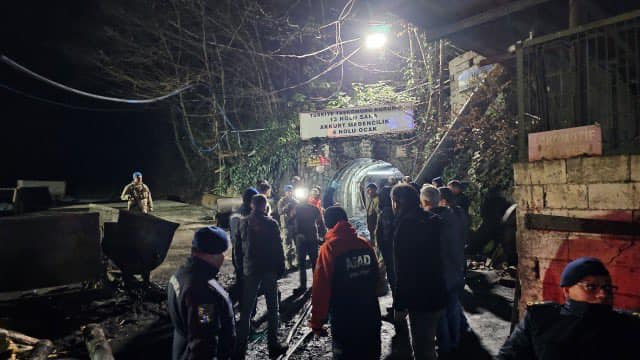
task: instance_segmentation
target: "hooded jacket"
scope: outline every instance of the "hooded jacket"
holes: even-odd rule
[[[312,317],[310,323],[312,328],[320,328],[331,313],[332,332],[342,334],[361,334],[379,330],[381,323],[381,318],[376,289],[378,278],[378,261],[372,248],[365,238],[357,236],[356,230],[346,221],[339,221],[325,236],[325,241],[320,248],[319,255],[314,273],[314,279],[312,291]]]

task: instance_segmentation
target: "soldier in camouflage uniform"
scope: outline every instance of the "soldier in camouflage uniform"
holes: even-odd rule
[[[147,185],[142,182],[142,174],[139,172],[133,172],[133,181],[125,186],[121,195],[121,200],[128,201],[127,209],[133,212],[144,213],[146,214],[153,210],[153,203],[150,191]]]
[[[278,213],[280,216],[281,232],[281,236],[283,240],[283,247],[285,254],[285,263],[287,270],[291,269],[297,265],[295,245],[295,221],[293,211],[298,202],[293,196],[293,185],[287,185],[284,187],[285,195],[279,200],[277,205]]]

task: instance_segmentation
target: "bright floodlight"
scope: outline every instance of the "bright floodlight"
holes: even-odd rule
[[[365,40],[365,44],[368,49],[379,49],[383,48],[387,41],[387,35],[383,33],[374,33],[367,35]]]

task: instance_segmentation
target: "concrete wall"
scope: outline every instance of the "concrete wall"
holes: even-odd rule
[[[518,163],[514,165],[514,199],[518,205],[517,217],[518,223],[517,243],[519,258],[519,275],[522,288],[522,295],[520,303],[521,315],[527,302],[541,300],[564,301],[558,284],[562,270],[568,262],[582,256],[595,256],[604,261],[611,273],[615,284],[619,286],[614,306],[627,309],[640,309],[640,235],[628,236],[529,230],[524,226],[524,214],[529,213],[630,222],[640,222],[640,155],[623,155],[610,157],[575,158],[566,160],[544,161],[529,163]]]

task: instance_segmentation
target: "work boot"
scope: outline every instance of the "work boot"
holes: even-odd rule
[[[288,349],[288,345],[281,343],[277,343],[268,347],[269,355],[270,358],[277,358],[278,356],[286,354],[286,353]]]

